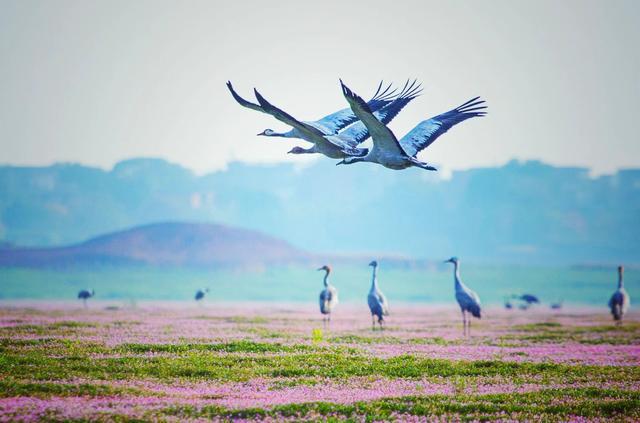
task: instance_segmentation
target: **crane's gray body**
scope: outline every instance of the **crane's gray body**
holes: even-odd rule
[[[376,261],[372,261],[369,266],[373,266],[371,287],[367,297],[367,301],[371,312],[372,318],[377,318],[378,323],[382,326],[382,322],[384,321],[384,316],[389,315],[389,310],[388,301],[378,286],[377,275],[377,269],[378,265]]]
[[[481,305],[479,297],[474,291],[469,288],[461,281],[459,269],[459,260],[455,256],[446,261],[454,264],[454,279],[455,297],[460,307],[463,319],[463,323],[464,333],[467,334],[468,326],[470,330],[470,319],[467,318],[467,313],[469,313],[473,316],[480,319],[481,317]]]
[[[319,300],[320,312],[325,315],[329,315],[338,303],[338,296],[337,289],[329,284],[325,289],[322,290],[319,296]]]
[[[332,268],[326,265],[317,270],[323,270],[326,272],[323,279],[324,289],[320,292],[319,299],[319,305],[320,311],[323,315],[327,316],[328,321],[332,312],[338,304],[338,293],[337,289],[328,282],[328,278]]]
[[[617,290],[615,291],[609,301],[608,305],[614,320],[621,321],[624,315],[628,310],[630,306],[630,297],[624,288],[623,279],[623,267],[619,265],[618,271],[619,275],[618,286]]]

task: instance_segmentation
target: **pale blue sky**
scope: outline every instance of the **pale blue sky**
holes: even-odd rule
[[[313,120],[347,105],[338,87],[339,76],[363,97],[371,94],[378,79],[401,81],[412,76],[423,82],[425,94],[408,106],[390,126],[400,136],[420,121],[481,94],[489,103],[489,117],[465,122],[438,140],[420,157],[441,166],[445,171],[504,163],[511,158],[540,159],[554,164],[588,166],[597,174],[640,165],[640,144],[636,130],[640,96],[640,1],[461,1],[457,2],[397,1],[250,2],[106,1],[1,1],[0,9],[0,164],[47,164],[57,161],[75,161],[107,168],[119,160],[135,156],[163,157],[201,172],[222,168],[228,161],[271,162],[295,159],[285,154],[295,142],[254,136],[264,128],[285,129],[278,121],[237,105],[226,91],[225,81],[230,78],[241,95],[251,98],[254,85],[271,101],[302,120]]]

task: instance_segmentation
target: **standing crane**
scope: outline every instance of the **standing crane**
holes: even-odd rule
[[[195,299],[196,301],[200,301],[203,300],[207,293],[209,293],[209,288],[206,288],[202,289],[198,289],[195,295]]]
[[[618,266],[618,287],[610,299],[608,304],[614,319],[618,324],[621,323],[623,316],[627,312],[630,305],[630,298],[623,285],[623,276],[624,270],[623,266]]]
[[[534,304],[538,304],[541,302],[540,301],[535,295],[529,294],[524,294],[518,297],[521,301],[527,302],[526,303],[529,305]]]
[[[95,290],[91,288],[90,292],[88,289],[82,289],[78,294],[77,298],[82,300],[83,302],[84,308],[87,308],[87,300],[92,297],[95,296]]]
[[[470,318],[467,318],[467,312],[471,313],[472,316],[481,319],[481,306],[479,297],[475,292],[461,282],[459,270],[459,260],[457,257],[453,257],[445,261],[445,263],[454,263],[454,269],[455,297],[461,309],[463,321],[463,332],[466,336],[470,331]]]
[[[323,315],[323,325],[325,326],[330,323],[331,313],[338,303],[338,290],[328,282],[328,278],[331,271],[331,266],[325,265],[316,270],[326,272],[324,276],[323,283],[325,288],[322,290],[319,296],[319,301],[320,311]]]
[[[513,309],[513,305],[507,296],[504,300],[504,305],[505,309]]]
[[[368,264],[373,268],[372,273],[372,281],[370,290],[367,299],[372,317],[372,329],[375,330],[376,316],[381,330],[383,327],[384,316],[389,315],[388,302],[385,296],[378,288],[377,275],[377,270],[378,264],[376,259]]]
[[[550,304],[550,308],[553,310],[557,310],[562,309],[563,304],[563,300],[560,300],[556,302]]]

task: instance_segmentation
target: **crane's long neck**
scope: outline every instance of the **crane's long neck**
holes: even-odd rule
[[[279,136],[286,138],[296,138],[300,137],[296,133],[294,129],[292,129],[288,131],[280,134]]]
[[[454,275],[455,287],[458,288],[462,286],[462,283],[460,277],[459,264],[458,262],[454,262]]]
[[[285,132],[276,132],[274,131],[263,135],[270,137],[274,137],[293,138],[297,138],[297,137],[293,129],[292,130]]]
[[[372,266],[373,270],[372,271],[372,276],[371,291],[373,291],[377,289],[378,288],[377,279],[377,266]]]
[[[624,284],[623,283],[623,274],[624,272],[622,268],[619,268],[618,271],[618,289],[623,288]]]
[[[300,148],[296,151],[292,151],[292,154],[311,154],[316,153],[318,152],[315,145],[314,146],[308,149]]]
[[[326,272],[324,277],[323,282],[324,286],[327,287],[329,286],[328,277],[330,273],[330,271],[328,270],[324,271]]]
[[[350,163],[352,163],[363,162],[368,161],[367,156],[366,154],[365,156],[357,157],[351,157]]]

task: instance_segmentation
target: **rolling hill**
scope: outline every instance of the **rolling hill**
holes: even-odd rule
[[[281,240],[265,235],[260,232],[216,224],[167,222],[141,226],[96,237],[82,243],[62,247],[38,248],[0,247],[0,266],[41,267],[57,267],[75,265],[95,265],[144,264],[165,266],[230,267],[250,268],[278,264],[301,263],[313,259],[312,255],[300,250]]]

